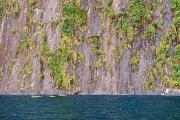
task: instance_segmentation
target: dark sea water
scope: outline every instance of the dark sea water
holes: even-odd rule
[[[44,120],[42,119],[51,120],[180,120],[180,97],[174,96],[71,96],[59,97],[51,98],[47,96],[43,96],[42,98],[32,99],[31,96],[0,96],[0,120]]]

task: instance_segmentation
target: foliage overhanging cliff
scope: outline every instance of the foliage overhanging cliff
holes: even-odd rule
[[[156,91],[156,89],[171,88],[180,88],[180,0],[0,0],[0,89],[0,93],[19,94],[41,94],[72,93],[81,92],[84,94],[144,94],[150,91]]]

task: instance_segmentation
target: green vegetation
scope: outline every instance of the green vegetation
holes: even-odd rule
[[[116,29],[122,38],[123,39],[119,44],[114,50],[114,59],[117,61],[121,60],[122,56],[122,54],[125,48],[130,49],[131,49],[132,42],[136,40],[137,38],[142,36],[141,34],[137,35],[138,29],[143,29],[138,27],[143,27],[144,21],[147,20],[151,19],[152,9],[153,11],[152,5],[148,4],[144,4],[143,1],[139,0],[133,0],[131,1],[130,2],[130,7],[126,8],[125,8],[119,13],[115,13],[111,7],[111,2],[107,2],[104,6],[104,10],[105,16],[114,21],[115,25],[116,25]],[[143,35],[145,39],[149,38],[153,40],[155,36],[156,32],[154,25],[155,24],[149,24],[145,31],[144,35]],[[132,61],[129,62],[132,63]],[[134,58],[133,56],[132,58]]]
[[[171,65],[171,58],[169,58],[168,59],[167,54],[170,49],[170,46],[172,41],[170,37],[170,35],[171,33],[166,32],[168,33],[164,36],[162,36],[159,48],[156,48],[156,55],[155,62],[153,66],[151,68],[147,69],[146,74],[147,75],[145,83],[145,89],[147,90],[151,90],[155,88],[155,84],[154,86],[156,80],[160,80],[160,83],[162,88],[167,87],[172,87],[172,81],[171,76],[167,75],[166,74],[164,70],[164,67],[165,65],[170,67]]]
[[[45,31],[42,31],[41,33],[40,31],[41,41],[42,39],[41,43],[41,47],[40,45],[42,55],[45,56],[49,56],[50,52],[49,48],[47,46],[47,37]]]
[[[156,77],[158,74],[158,73],[157,69],[153,66],[149,68],[146,70],[146,76],[144,84],[144,89],[147,91],[156,89],[155,88],[155,81]]]
[[[68,36],[72,36],[74,31],[74,20],[69,18],[70,19],[66,19],[63,24],[63,27],[62,28],[64,33]]]
[[[54,19],[56,20],[52,20],[50,23],[50,25],[51,29],[55,29],[58,25],[59,23],[59,19]]]
[[[19,27],[15,26],[11,28],[11,31],[13,35],[16,35],[18,32],[18,28]]]
[[[91,48],[91,53],[96,56],[104,56],[104,52],[101,50],[99,50],[100,42],[99,37],[95,36],[92,38],[93,42],[92,40],[93,44],[92,49]]]
[[[6,15],[7,11],[10,10],[14,16],[14,17],[18,17],[21,11],[21,9],[20,5],[18,1],[10,0],[0,0],[0,16],[5,15]]]
[[[21,10],[20,6],[18,2],[14,1],[13,3],[12,10],[14,16],[17,17],[19,16]]]
[[[117,23],[116,28],[118,30],[127,31],[129,25],[128,24],[128,15],[126,13],[122,13],[121,15],[120,13],[120,17]]]
[[[42,54],[41,58],[42,62],[47,62],[50,72],[51,76],[55,79],[55,84],[56,88],[63,88],[67,90],[71,89],[71,83],[75,85],[74,78],[74,73],[75,65],[80,62],[84,60],[84,56],[73,49],[76,44],[77,46],[81,45],[82,39],[82,38],[79,39],[75,34],[75,30],[81,30],[86,23],[86,14],[84,10],[80,8],[78,4],[76,3],[71,3],[67,2],[69,3],[62,6],[63,16],[61,17],[62,25],[61,23],[62,36],[60,40],[60,48],[55,51],[57,52],[51,52],[47,45],[47,37],[45,31],[42,30],[40,33],[41,39],[41,54]],[[49,23],[52,29],[56,27],[59,23],[59,20],[51,20],[53,21]],[[67,65],[71,66],[71,70],[67,73]]]
[[[160,46],[157,50],[156,48],[156,56],[157,54],[156,62],[159,63],[164,64],[166,60],[166,55],[170,48],[169,41],[169,36],[163,36],[161,40]]]
[[[30,77],[32,74],[32,69],[33,71],[32,66],[32,65],[29,60],[27,57],[24,62],[24,65],[21,71],[19,72],[26,77]]]
[[[45,58],[43,59],[48,61],[48,65],[50,70],[51,75],[53,76],[55,80],[55,84],[56,88],[64,88],[68,90],[70,90],[70,82],[74,80],[74,79],[73,75],[70,75],[66,73],[67,65],[72,65],[76,64],[76,60],[77,61],[81,62],[83,60],[83,56],[80,54],[79,54],[72,50],[69,49],[71,49],[69,45],[70,39],[69,37],[65,36],[63,36],[61,40],[60,49],[58,49],[55,53],[51,52],[49,48],[48,49],[46,41],[47,42],[46,34],[43,30],[40,34],[42,39],[41,47],[42,57]]]
[[[155,62],[152,68],[147,69],[147,76],[145,83],[145,89],[150,90],[155,88],[154,83],[157,79],[159,79],[162,87],[174,87],[178,86],[177,82],[173,82],[172,79],[175,81],[179,78],[178,73],[179,69],[178,65],[172,63],[172,57],[169,52],[174,41],[176,41],[179,39],[177,36],[179,30],[180,20],[180,11],[179,13],[180,8],[179,4],[180,4],[179,0],[170,0],[171,7],[173,11],[173,22],[169,31],[167,31],[166,35],[161,37],[160,48],[155,48],[154,46],[154,41],[156,33],[156,29],[161,29],[162,23],[157,21],[153,20],[153,10],[154,12],[156,8],[156,4],[161,4],[162,1],[157,1],[157,3],[154,0],[150,3],[144,2],[140,0],[134,0],[130,1],[130,7],[122,10],[120,13],[115,13],[111,6],[112,6],[112,2],[111,1],[107,1],[105,5],[103,6],[104,14],[107,18],[111,20],[111,22],[115,23],[116,27],[116,29],[122,38],[123,39],[119,44],[114,50],[114,59],[117,61],[121,60],[122,56],[122,54],[125,48],[130,49],[131,49],[132,42],[137,39],[137,38],[142,37],[146,40],[151,40],[151,47],[155,49],[151,50],[156,50],[155,54],[156,54]],[[138,52],[134,55],[132,55],[129,63],[131,66],[132,70],[136,70],[138,68],[139,60],[139,54]],[[168,69],[172,69],[173,75],[167,75],[167,74],[164,69],[165,65],[166,67],[167,65]],[[160,10],[163,12],[163,9]],[[142,34],[141,30],[143,30]]]
[[[176,27],[179,27],[180,25],[180,1],[178,0],[170,0],[170,4],[172,9],[174,13],[174,16],[173,21]]]
[[[129,15],[131,19],[132,25],[136,27],[139,25],[144,17],[145,13],[145,10],[144,5],[142,0],[132,0],[131,3],[130,7],[129,12],[130,15]]]
[[[5,0],[0,0],[0,16],[2,16],[5,4]]]
[[[25,46],[27,49],[29,46],[29,36],[27,35],[25,35],[21,42],[23,46]]]
[[[54,77],[56,81],[55,82],[56,87],[58,88],[63,87],[63,81],[67,79],[65,77],[68,56],[68,49],[65,43],[65,41],[62,41],[61,46],[61,48],[55,53],[50,52],[50,50],[47,46],[47,39],[46,34],[43,30],[40,34],[42,41],[41,46],[41,50],[43,57],[44,57],[48,60],[49,68],[51,73]]]
[[[91,38],[92,40],[92,46],[91,51],[90,51],[92,55],[94,55],[97,59],[94,61],[89,64],[94,68],[99,68],[103,66],[104,65],[104,61],[105,53],[101,50],[99,48],[100,44],[100,40],[99,37],[95,36]]]
[[[8,63],[8,68],[10,72],[11,72],[16,62],[14,59],[10,59]]]
[[[144,33],[146,37],[147,37],[152,40],[154,40],[156,32],[156,30],[154,26],[155,25],[149,24],[147,28]]]
[[[21,48],[19,43],[16,47],[15,52],[16,50],[16,54],[17,56],[20,52],[20,48]]]
[[[5,0],[0,0],[0,8],[3,8],[4,3],[5,5]]]
[[[28,18],[29,25],[30,27],[33,22],[33,16],[36,3],[36,0],[30,0],[26,1],[29,3],[27,3],[28,7],[28,12],[27,10]]]
[[[169,52],[173,43],[179,43],[177,42],[179,38],[178,34],[180,22],[180,5],[179,7],[180,1],[178,0],[170,0],[170,4],[172,9],[174,18],[173,17],[173,22],[170,28],[171,29],[167,31],[166,35],[162,36],[159,48],[155,48],[154,45],[154,41],[157,29],[161,29],[162,23],[162,21],[157,21],[153,19],[153,12],[156,10],[157,4],[162,4],[162,1],[152,1],[151,3],[140,1],[142,0],[132,0],[129,7],[124,9],[119,13],[115,13],[113,9],[112,8],[112,2],[107,0],[105,5],[104,3],[103,10],[104,14],[110,21],[112,25],[112,23],[116,25],[116,29],[121,37],[122,37],[122,42],[121,40],[118,46],[113,50],[114,58],[117,62],[121,60],[124,49],[131,49],[131,46],[134,41],[138,38],[142,38],[146,40],[150,40],[152,50],[155,50],[155,54],[156,56],[155,61],[153,67],[146,70],[147,77],[145,83],[145,88],[146,90],[150,90],[155,88],[154,82],[159,79],[162,87],[176,87],[180,85],[176,82],[179,81],[179,66],[172,61],[178,61],[176,60],[172,60],[175,59]],[[139,60],[139,54],[138,52],[134,55],[132,55],[129,64],[130,64],[132,69],[135,70],[138,68]],[[171,73],[166,73],[167,71],[165,73],[165,67],[166,65],[167,69],[172,70],[172,75],[169,74]],[[163,8],[159,8],[160,12],[165,15],[165,11]],[[176,54],[177,48],[175,48],[174,54]]]
[[[78,55],[77,58],[77,63],[82,63],[80,62],[84,61],[84,59],[85,59],[83,54],[79,53],[76,55]]]
[[[117,62],[121,60],[123,53],[123,52],[126,48],[126,46],[128,46],[127,40],[122,40],[118,45],[117,47],[113,49],[113,57],[115,60]]]
[[[180,70],[179,63],[179,44],[176,45],[174,49],[174,56],[170,56],[169,53],[169,52],[171,48],[172,44],[177,42],[178,43],[179,36],[178,35],[179,28],[179,24],[178,20],[180,16],[180,11],[179,1],[177,0],[170,0],[170,4],[173,12],[173,21],[170,28],[167,32],[165,36],[162,36],[160,46],[157,50],[156,48],[156,56],[157,54],[156,60],[156,64],[155,68],[159,71],[159,75],[161,83],[162,86],[164,87],[179,88],[180,86],[180,82],[179,77],[180,79],[179,70]],[[168,75],[166,72],[165,74],[164,65],[168,65],[168,66],[171,71],[171,75]]]
[[[28,49],[29,45],[29,41],[30,37],[27,35],[25,35],[21,41],[16,47],[16,55],[17,55],[22,52]]]
[[[63,18],[64,20],[63,21],[62,30],[67,36],[72,37],[72,34],[73,36],[75,30],[74,29],[74,28],[78,29],[76,28],[82,28],[82,25],[83,27],[86,23],[86,12],[78,6],[74,4],[70,5],[72,4],[65,4],[63,7],[63,15],[64,13]]]
[[[104,14],[108,19],[113,20],[117,18],[117,16],[115,12],[114,11],[111,6],[112,2],[110,1],[106,1],[105,5],[103,7]]]
[[[179,41],[180,37],[179,39],[180,35],[179,37],[180,27],[180,1],[178,0],[170,0],[170,4],[172,9],[174,18],[173,19],[173,24],[170,33],[171,31],[171,39],[176,42],[177,42],[177,44],[174,49],[174,55],[172,61],[172,77],[173,81],[172,82],[172,86],[176,88],[180,88],[180,46]]]
[[[174,82],[174,86],[178,88],[180,87],[180,44],[178,44],[174,49],[173,65],[173,72],[172,73]]]
[[[65,5],[63,8],[63,10],[64,16],[68,17],[73,18],[78,26],[79,27],[81,27],[86,24],[86,14],[85,10],[81,9],[79,6],[75,5],[71,6],[72,5]]]
[[[63,46],[63,48],[61,48],[61,52],[60,52],[59,56],[53,55],[52,56],[50,60],[50,68],[53,72],[55,75],[56,82],[56,86],[61,87],[58,85],[62,85],[63,81],[63,80],[67,79],[65,77],[67,62],[68,58],[68,48],[65,46],[67,45]],[[60,57],[59,58],[59,59],[56,58]]]
[[[180,54],[179,37],[180,15],[180,0],[170,0],[171,8],[173,12],[173,21],[171,26],[168,31],[164,34],[162,28],[162,22],[157,20],[154,11],[156,10],[162,12],[162,20],[166,11],[163,7],[159,8],[162,0],[154,1],[130,0],[127,8],[122,1],[121,12],[115,12],[112,6],[112,0],[106,0],[105,4],[101,5],[97,3],[98,6],[92,9],[100,10],[102,13],[101,19],[105,18],[110,21],[110,26],[107,26],[101,23],[101,31],[100,36],[89,36],[89,44],[92,45],[90,52],[93,59],[90,63],[91,68],[99,68],[104,66],[105,62],[104,60],[105,54],[101,49],[101,42],[106,41],[106,45],[104,49],[107,45],[110,49],[118,42],[120,43],[113,49],[113,57],[118,64],[123,56],[124,50],[129,49],[130,52],[136,47],[137,51],[131,54],[129,64],[133,73],[139,68],[140,51],[139,53],[139,48],[142,43],[143,47],[148,47],[152,48],[152,53],[155,57],[151,67],[148,67],[146,71],[146,76],[144,84],[145,90],[151,90],[155,89],[155,82],[160,81],[162,87],[180,88]],[[84,29],[87,21],[87,14],[85,10],[80,7],[80,0],[68,0],[63,3],[60,13],[62,13],[60,18],[52,20],[48,25],[53,29],[60,25],[61,30],[60,47],[54,53],[48,48],[46,32],[44,30],[40,31],[41,43],[40,47],[42,64],[47,65],[47,63],[51,75],[55,80],[55,86],[60,89],[63,88],[70,90],[72,84],[75,85],[75,77],[74,73],[76,65],[80,63],[84,60],[84,55],[78,52],[83,42],[83,36],[88,37],[82,32],[89,33]],[[36,0],[27,0],[27,16],[28,18],[24,37],[16,47],[16,56],[24,52],[27,58],[28,55],[28,50],[31,50],[32,36],[29,31],[33,25],[34,21],[33,20],[34,10],[36,6]],[[6,1],[4,0],[0,0],[0,23],[1,23],[5,5],[7,10],[11,11],[14,16],[18,17],[21,11],[21,7],[19,3],[11,0]],[[32,66],[28,57],[25,61],[21,73],[27,77],[31,76],[32,72]],[[160,43],[158,48],[155,47],[154,41],[157,31],[162,31]],[[16,60],[10,60],[8,64],[8,68],[11,72]],[[16,35],[18,31],[17,25],[11,28],[12,35]],[[42,20],[37,23],[39,28],[43,28],[46,23]],[[105,65],[106,68],[108,72],[112,72],[112,65]],[[103,33],[108,36],[109,40],[102,40]],[[39,78],[44,79],[43,73],[41,73]],[[113,42],[111,41],[117,38],[119,41]],[[137,46],[133,43],[139,42]],[[105,33],[107,29],[107,34]],[[140,41],[144,39],[145,41]]]
[[[132,69],[133,70],[137,70],[139,66],[139,62],[140,52],[138,51],[133,55],[132,55],[129,63]]]
[[[94,68],[100,68],[105,64],[102,58],[101,60],[99,57],[99,59],[90,63],[90,65]]]
[[[144,87],[149,88],[149,89],[153,87],[149,87],[152,86],[149,84],[147,84],[151,81],[154,81],[158,79],[160,80],[161,86],[162,87],[178,88],[180,87],[179,72],[180,69],[179,64],[179,48],[178,44],[175,46],[174,51],[174,56],[171,55],[170,52],[173,43],[174,45],[178,39],[178,34],[176,30],[177,30],[174,21],[171,26],[164,36],[161,37],[161,40],[159,48],[156,48],[156,56],[154,66],[153,65],[152,69],[146,70],[148,71],[147,74],[148,77],[145,83],[146,86]],[[170,73],[168,72],[167,74],[167,69],[165,72],[165,66],[170,72]],[[154,72],[155,71],[157,72]]]
[[[106,44],[109,48],[112,44],[112,41],[111,40],[107,40],[106,43]]]

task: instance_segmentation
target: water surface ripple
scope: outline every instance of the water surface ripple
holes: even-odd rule
[[[32,99],[31,96],[0,96],[0,120],[45,120],[43,119],[50,120],[180,120],[180,97],[174,96],[71,96],[59,97],[51,98],[47,96],[43,96],[42,98]]]

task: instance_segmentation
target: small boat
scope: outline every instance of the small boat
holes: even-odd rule
[[[51,98],[55,98],[57,96],[48,96]]]
[[[35,99],[36,98],[41,98],[43,96],[33,95],[34,96],[30,96]]]
[[[56,95],[59,96],[65,96],[67,95],[61,94]]]

